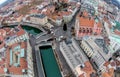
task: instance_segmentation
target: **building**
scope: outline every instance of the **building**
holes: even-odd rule
[[[96,18],[89,16],[89,14],[85,9],[82,14],[82,12],[79,14],[78,15],[76,19],[75,26],[76,38],[78,38],[78,39],[84,36],[95,35],[100,35],[102,31],[102,24],[96,16]]]
[[[5,37],[6,35],[6,31],[2,29],[0,29],[0,36],[1,36]]]
[[[65,23],[67,23],[71,21],[74,16],[75,16],[77,12],[80,8],[80,4],[81,6],[80,2],[73,1],[69,1],[69,3],[68,4],[72,6],[69,6],[67,9],[66,7],[67,11],[63,11],[62,15],[63,13],[63,19]]]
[[[12,33],[12,30],[14,31],[14,29],[12,29],[11,31],[11,37],[8,37],[10,38],[5,41],[6,45],[10,46],[15,43],[18,43],[22,41],[28,40],[29,38],[28,34],[22,29],[18,30],[18,32],[16,34]]]
[[[85,1],[82,3],[86,4],[90,4],[88,5],[92,6],[97,10],[100,0],[83,0]]]
[[[32,52],[32,51],[31,47],[29,43],[29,37],[27,33],[19,26],[18,26],[14,28],[4,28],[0,29],[0,76],[4,76],[17,77],[24,77],[22,76],[29,77],[34,77],[33,65]]]
[[[93,64],[94,65],[96,65],[94,67],[98,70],[105,71],[105,69],[103,65],[106,61],[108,61],[111,56],[111,54],[108,49],[104,42],[105,41],[101,38],[96,38],[98,39],[90,37],[89,37],[84,39],[83,39],[81,43],[81,46],[84,51],[91,60]]]
[[[112,13],[111,14],[116,16],[118,12],[118,7],[113,4],[105,4],[105,9],[108,13]]]
[[[107,71],[103,72],[102,72],[101,76],[102,74],[102,77],[116,77],[114,76],[119,77],[119,73],[117,76],[116,71],[119,71],[120,63],[120,56],[117,57],[114,58],[116,59],[111,59],[111,60],[106,62],[104,65],[105,66]],[[119,54],[118,52],[117,54]]]
[[[60,13],[58,14],[59,13],[54,13],[54,15],[49,15],[48,18],[49,16],[49,20],[50,20],[59,26],[63,23],[63,17]]]
[[[120,50],[120,42],[119,38],[120,40],[119,33],[119,24],[120,26],[119,22],[115,22],[115,23],[109,21],[105,21],[104,24],[104,31],[106,34],[106,35],[110,41],[110,43],[109,47],[111,52],[113,53],[117,51],[119,48]]]
[[[39,15],[37,14],[30,16],[30,21],[31,23],[43,25],[47,23],[48,21],[48,19],[46,15],[42,14]]]
[[[116,21],[120,22],[120,11],[119,11],[116,17]]]
[[[61,52],[65,59],[68,64],[75,75],[77,77],[90,77],[91,74],[96,72],[93,70],[95,69],[93,69],[91,64],[90,63],[88,59],[84,53],[81,49],[77,44],[77,42],[73,39],[71,39],[71,43],[65,43],[64,41],[60,43],[60,48]]]
[[[55,2],[56,3],[52,2],[54,3],[48,7],[48,6],[42,9],[41,14],[45,14],[48,18],[50,20],[54,23],[59,26],[63,23],[63,20],[66,24],[67,23],[71,21],[73,17],[79,9],[80,5],[80,3],[75,1],[72,1],[68,2],[68,0],[60,0],[59,3]],[[62,6],[65,4],[66,4],[66,6]],[[74,6],[73,4],[74,2]]]

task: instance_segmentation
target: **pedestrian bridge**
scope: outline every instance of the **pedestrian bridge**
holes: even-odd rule
[[[21,24],[21,25],[25,26],[25,25],[37,28],[43,31],[44,32],[45,31],[42,27],[41,25],[37,24],[30,23],[26,22],[19,22],[21,23],[15,22],[17,23],[7,24],[10,25],[17,25]]]
[[[48,40],[53,38],[52,34],[48,34],[42,35],[42,34],[36,37],[39,37],[37,38],[36,39],[36,44],[38,44],[44,41],[45,42]]]

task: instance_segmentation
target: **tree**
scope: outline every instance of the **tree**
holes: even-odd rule
[[[2,41],[0,41],[0,44],[2,44]]]
[[[67,27],[66,22],[63,26],[63,30],[66,31],[67,31]]]

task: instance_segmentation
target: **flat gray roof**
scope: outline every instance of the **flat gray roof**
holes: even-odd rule
[[[43,18],[47,16],[44,14],[36,14],[31,16],[32,17]]]

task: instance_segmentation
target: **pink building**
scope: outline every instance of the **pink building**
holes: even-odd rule
[[[94,17],[91,17],[89,16],[87,11],[84,11],[82,15],[81,16],[79,15],[77,16],[75,25],[76,37],[78,38],[88,35],[88,36],[91,35],[100,35],[102,30],[102,25],[100,21],[97,20],[99,19],[94,19]]]

